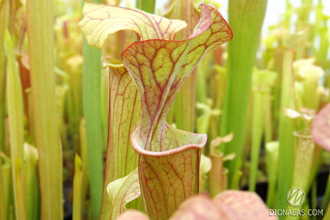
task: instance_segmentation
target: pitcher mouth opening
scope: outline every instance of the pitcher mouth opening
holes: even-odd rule
[[[152,151],[146,150],[141,146],[139,145],[137,136],[136,134],[137,126],[136,126],[133,131],[130,138],[131,140],[131,144],[135,152],[141,155],[153,157],[162,157],[179,153],[186,150],[191,149],[201,149],[206,145],[207,139],[207,135],[205,134],[197,134],[189,132],[183,131],[181,132],[191,133],[189,134],[200,136],[199,140],[201,140],[199,142],[185,145],[172,149],[164,151]]]

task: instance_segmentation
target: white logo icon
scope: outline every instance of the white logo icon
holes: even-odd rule
[[[298,188],[293,188],[289,190],[287,194],[287,200],[288,204],[294,207],[298,207],[302,205],[304,203],[305,199],[305,193],[302,189]]]

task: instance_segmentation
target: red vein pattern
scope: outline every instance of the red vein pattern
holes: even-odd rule
[[[140,108],[140,96],[137,91],[136,87],[122,64],[113,60],[108,59],[103,67],[109,67],[110,71],[110,97],[108,141],[105,178],[100,219],[111,219],[109,212],[112,204],[109,200],[105,187],[111,182],[118,178],[121,178],[129,174],[138,164],[138,157],[130,145],[130,136],[139,116]],[[100,48],[104,43],[109,34],[115,33],[120,30],[133,30],[137,35],[139,40],[156,39],[173,40],[177,31],[185,27],[186,23],[183,21],[166,19],[159,16],[146,13],[139,10],[89,2],[85,2],[83,11],[84,15],[84,19],[79,24],[89,44]],[[131,208],[137,208],[138,202]]]
[[[109,99],[110,106],[109,111],[109,118],[108,141],[105,174],[104,187],[103,191],[101,212],[100,219],[111,219],[109,210],[111,210],[112,204],[109,198],[106,188],[111,181],[124,177],[134,170],[138,165],[138,155],[131,147],[130,136],[139,117],[140,107],[140,96],[124,65],[120,62],[106,58],[103,61],[103,67],[109,67],[110,84]]]
[[[169,126],[165,121],[169,109],[173,102],[175,97],[183,83],[195,66],[204,55],[232,38],[232,32],[225,20],[214,8],[201,4],[201,17],[192,34],[187,40],[181,41],[148,40],[132,44],[122,54],[122,60],[137,87],[141,97],[141,121],[134,130],[131,136],[131,142],[135,151],[140,154],[139,163],[139,176],[144,207],[151,219],[167,219],[185,199],[198,192],[199,178],[199,169],[201,149],[206,144],[206,136],[182,131]]]
[[[133,147],[136,146],[140,149],[156,152],[169,150],[177,148],[181,146],[193,143],[201,143],[204,137],[202,136],[177,130],[166,124],[165,119],[168,111],[178,91],[189,74],[204,55],[218,46],[228,41],[232,38],[232,33],[226,22],[222,17],[214,8],[205,5],[201,5],[202,10],[201,14],[201,18],[190,38],[184,41],[174,41],[152,40],[137,42],[128,47],[122,54],[122,60],[133,80],[137,86],[141,96],[141,114],[142,120],[132,134]]]
[[[130,30],[134,31],[140,40],[154,39],[175,40],[175,33],[186,27],[186,23],[183,21],[171,19],[172,20],[148,13],[135,9],[123,8],[119,6],[110,5],[93,3],[86,1],[83,9],[84,19],[79,24],[89,44],[98,48],[101,48],[110,33],[112,34],[121,30]]]
[[[330,104],[327,104],[326,106],[322,108],[322,110],[318,113],[313,122],[311,132],[314,140],[316,144],[317,144],[323,148],[327,151],[330,152]]]
[[[139,165],[139,176],[141,188],[141,193],[146,213],[147,212],[151,219],[168,219],[171,214],[175,211],[182,201],[194,194],[198,192],[199,170],[199,163],[201,151],[195,148],[189,148],[183,151],[165,156],[155,157],[140,156]]]
[[[201,149],[206,144],[206,135],[200,135],[179,130],[166,124],[165,119],[168,111],[175,97],[183,83],[195,66],[204,55],[232,38],[232,32],[224,19],[214,8],[202,4],[200,20],[196,26],[193,33],[186,41],[174,41],[176,32],[186,26],[185,21],[171,20],[137,10],[86,2],[84,8],[84,19],[79,23],[89,44],[100,48],[109,34],[122,30],[133,30],[141,41],[131,44],[122,54],[122,60],[126,69],[119,63],[109,64],[111,78],[108,147],[105,185],[124,174],[122,166],[118,165],[119,159],[128,159],[129,151],[127,147],[129,140],[126,135],[131,132],[132,125],[137,123],[137,109],[140,108],[140,119],[131,135],[131,142],[134,150],[140,154],[138,166],[139,170],[139,177],[144,207],[151,219],[168,219],[183,200],[198,192],[199,176],[199,169]],[[107,201],[106,196],[103,192],[101,219],[109,219],[107,213]],[[133,89],[132,82],[136,84],[137,90]],[[128,78],[127,70],[132,79]]]

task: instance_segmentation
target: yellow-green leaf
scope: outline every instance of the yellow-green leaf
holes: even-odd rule
[[[24,122],[23,103],[22,90],[20,78],[18,72],[18,65],[15,59],[13,51],[13,47],[10,35],[8,31],[6,31],[5,36],[5,48],[7,56],[7,82],[6,80],[7,88],[8,111],[9,121],[10,145],[12,164],[12,174],[13,178],[14,188],[15,209],[17,218],[22,220],[26,219],[26,215],[24,198],[24,194],[22,191],[21,168],[20,164],[19,171],[17,166],[18,160],[21,164],[23,161],[23,154],[24,132]]]
[[[187,26],[184,21],[176,20],[171,20],[155,15],[144,12],[137,9],[130,9],[112,5],[98,4],[86,1],[83,9],[84,19],[79,24],[89,44],[98,48],[102,47],[109,34],[111,34],[121,30],[131,30],[135,32],[140,40],[155,39],[160,39],[171,40],[175,39],[175,33]]]
[[[208,176],[207,173],[211,170],[212,166],[212,163],[210,158],[202,154],[201,156],[200,169],[200,175],[199,192],[202,193],[203,193],[206,186]]]
[[[126,204],[133,200],[137,198],[141,195],[140,190],[139,179],[138,174],[138,170],[137,168],[128,175],[123,178],[118,179],[110,183],[107,187],[107,192],[112,205],[111,210],[107,210],[110,212],[110,219],[115,219],[122,213],[126,210]]]
[[[106,168],[104,186],[105,188],[111,182],[119,178],[122,178],[130,174],[138,165],[138,154],[131,148],[130,136],[139,117],[140,107],[140,96],[124,65],[119,61],[106,58],[103,61],[103,67],[108,67],[109,69],[110,88],[109,95],[109,107],[110,105],[108,124],[108,142],[107,149],[108,147],[106,162]],[[112,205],[106,190],[104,188],[102,198],[101,214],[101,219],[109,219],[111,214],[109,211]],[[132,208],[138,208],[139,205],[142,206],[140,201],[135,204],[132,204]]]
[[[27,219],[39,219],[40,217],[40,190],[39,186],[38,163],[38,153],[37,149],[33,146],[27,143],[24,143],[24,147],[25,175],[25,197],[26,211]]]

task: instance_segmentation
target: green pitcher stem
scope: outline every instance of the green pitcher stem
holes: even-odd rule
[[[211,153],[210,158],[212,162],[212,167],[210,171],[209,178],[209,182],[210,194],[211,198],[215,197],[218,194],[223,191],[227,189],[227,173],[224,168],[223,165],[223,159],[222,161],[223,156],[219,153],[217,154]]]
[[[38,158],[41,198],[41,218],[46,219],[51,217],[55,219],[63,219],[63,204],[62,151],[58,129],[57,121],[58,117],[56,102],[55,78],[54,67],[54,1],[50,0],[40,1],[27,0],[27,5],[28,47],[30,66],[30,73],[34,121],[35,129],[36,145],[39,153]]]
[[[259,162],[260,148],[262,139],[263,129],[264,112],[265,112],[263,107],[266,106],[267,102],[267,93],[258,91],[254,91],[253,100],[253,109],[252,136],[252,143],[251,162],[251,166],[249,180],[249,190],[251,191],[255,191],[256,184],[257,180],[257,174]]]
[[[244,127],[250,89],[253,66],[255,65],[257,48],[258,48],[261,30],[265,14],[267,4],[266,0],[251,1],[243,0],[231,0],[229,3],[229,22],[235,36],[232,41],[228,44],[228,79],[226,87],[226,93],[224,109],[221,128],[221,137],[231,132],[232,132],[236,135],[231,142],[221,146],[221,151],[228,153],[235,152],[236,156],[234,160],[228,162],[227,166],[229,169],[229,185],[230,187],[235,174],[236,176],[240,167],[239,162],[242,156],[244,137]]]
[[[298,188],[302,190],[305,194],[306,199],[308,192],[308,183],[310,176],[311,178],[310,172],[312,164],[313,152],[315,147],[312,136],[308,130],[294,132],[295,140],[295,155],[293,175],[291,188]],[[296,206],[292,206],[289,202],[288,209],[292,210],[297,209],[301,209],[303,204]],[[287,219],[299,219],[299,216],[291,216]],[[296,201],[299,203],[300,200]]]
[[[266,162],[268,179],[268,183],[267,202],[267,206],[270,208],[274,208],[276,200],[275,200],[277,189],[276,189],[278,173],[278,166],[279,162],[278,158],[279,142],[277,141],[275,142],[270,142],[266,143]]]
[[[88,45],[84,36],[83,39],[83,56],[84,60],[83,65],[83,110],[85,119],[86,129],[87,153],[89,176],[91,195],[92,215],[94,219],[98,219],[101,206],[102,191],[103,181],[102,136],[101,97],[101,51]],[[102,3],[102,0],[97,0],[96,2]]]
[[[292,182],[292,187],[298,187],[305,191],[307,191],[308,184],[308,180],[310,176],[310,172],[309,172],[312,165],[312,161],[313,151],[315,146],[311,135],[309,131],[300,131],[298,132],[294,132],[295,140],[295,149],[296,147],[295,157],[294,170]]]
[[[296,131],[296,125],[294,120],[286,116],[284,112],[285,108],[296,109],[295,97],[294,88],[294,78],[292,68],[292,64],[294,56],[294,52],[290,50],[285,50],[283,57],[282,75],[281,90],[281,103],[279,111],[279,144],[279,161],[282,161],[279,164],[279,180],[278,187],[277,208],[283,209],[287,207],[286,194],[290,190],[292,183],[292,179],[294,163],[293,164],[295,154],[294,149],[295,142],[293,132]]]

